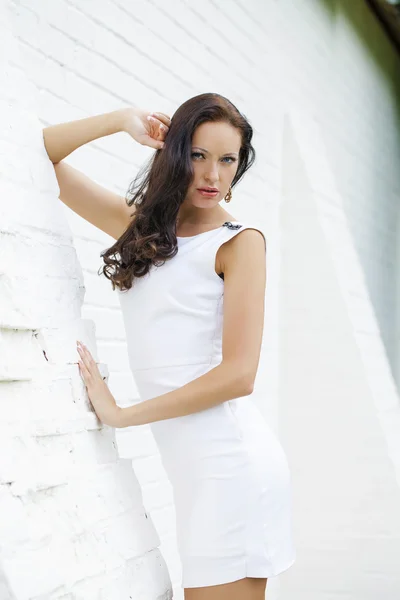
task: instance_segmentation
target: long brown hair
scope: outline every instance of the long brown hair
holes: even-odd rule
[[[242,140],[237,170],[230,187],[237,184],[255,160],[255,150],[251,144],[253,130],[246,118],[227,98],[215,93],[204,93],[189,99],[180,106],[174,114],[162,149],[157,150],[144,167],[139,172],[129,187],[126,200],[128,206],[135,204],[136,211],[128,227],[115,243],[101,254],[105,264],[100,268],[105,277],[111,281],[113,289],[127,290],[131,288],[135,277],[142,277],[148,273],[152,264],[160,266],[177,254],[176,226],[179,209],[184,200],[193,177],[191,154],[192,137],[196,128],[204,122],[228,122],[240,131]]]

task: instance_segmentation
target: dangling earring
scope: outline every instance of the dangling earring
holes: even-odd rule
[[[229,190],[224,199],[225,199],[225,202],[228,203],[231,201],[232,195],[232,191],[230,186]]]

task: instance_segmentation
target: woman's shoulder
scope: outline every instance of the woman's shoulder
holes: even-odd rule
[[[245,220],[229,221],[224,223],[224,228],[226,231],[225,239],[219,241],[219,245],[218,258],[223,261],[230,253],[234,253],[233,249],[238,243],[240,248],[243,243],[245,245],[249,243],[246,237],[259,237],[260,233],[264,242],[265,252],[267,248],[267,237],[264,228],[253,220]],[[237,235],[244,231],[253,231],[253,234],[243,236]],[[249,242],[253,245],[253,241]],[[255,233],[256,230],[259,233]]]
[[[223,226],[228,230],[232,232],[239,232],[246,229],[255,230],[259,231],[266,240],[266,235],[264,227],[259,223],[255,220],[251,219],[233,219],[230,221],[226,221]]]

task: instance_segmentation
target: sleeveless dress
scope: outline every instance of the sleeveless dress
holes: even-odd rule
[[[150,423],[163,465],[172,486],[175,509],[177,542],[182,568],[182,588],[201,587],[223,584],[247,577],[274,577],[295,563],[295,550],[292,537],[291,478],[287,460],[281,444],[257,407],[251,395],[230,400],[193,414]],[[256,229],[266,238],[261,228],[236,222],[226,222],[218,228],[189,237],[177,237],[178,249],[176,256],[159,267],[152,266],[148,274],[134,280],[131,290],[120,291],[117,287],[126,333],[129,362],[141,401],[166,393],[182,386],[217,366],[222,361],[222,337],[224,281],[215,271],[215,256],[221,245],[247,228]]]

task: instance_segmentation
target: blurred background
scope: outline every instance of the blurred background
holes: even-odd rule
[[[176,545],[173,496],[148,425],[115,430],[99,426],[87,401],[76,363],[75,339],[82,339],[93,351],[119,405],[126,406],[139,400],[130,370],[119,302],[108,281],[99,275],[100,253],[114,242],[59,201],[57,180],[42,143],[43,126],[78,119],[132,105],[172,115],[181,103],[199,93],[215,91],[229,98],[253,125],[257,162],[234,191],[228,210],[239,220],[258,221],[268,235],[266,312],[262,352],[255,390],[258,405],[281,439],[292,470],[294,529],[298,560],[290,570],[267,582],[268,600],[397,600],[400,596],[400,135],[400,2],[385,0],[45,0],[0,0],[0,425],[0,600],[146,600],[183,598]],[[106,187],[125,194],[133,177],[153,152],[121,132],[79,148],[65,160]]]

